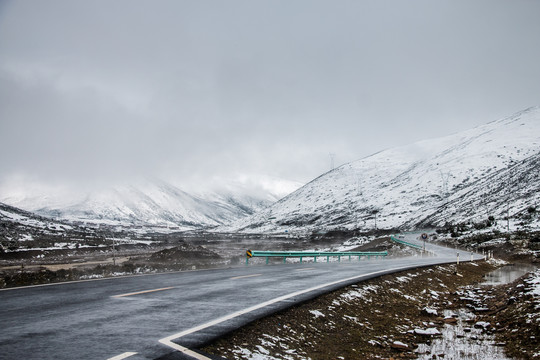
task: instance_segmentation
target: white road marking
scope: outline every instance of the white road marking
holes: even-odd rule
[[[129,293],[117,295],[111,296],[115,298],[125,297],[129,296],[142,294],[154,292],[167,290],[175,288],[176,287],[165,287],[167,288],[163,288],[148,290],[142,291]]]
[[[106,360],[121,360],[137,354],[136,352],[125,352],[125,353],[112,357]]]
[[[230,279],[232,280],[246,278],[261,276],[263,274],[251,274],[253,275],[248,275],[232,277]]]
[[[397,271],[402,269],[409,268],[409,266],[395,268],[382,270],[365,274],[358,275],[344,279],[335,281],[328,283],[319,285],[303,290],[298,291],[278,297],[273,299],[233,313],[225,316],[189,329],[159,340],[159,342],[198,360],[212,360],[207,357],[175,343],[171,340],[176,340],[185,336],[213,326],[231,319],[288,299],[297,296],[326,287],[368,276],[370,276],[389,271]]]

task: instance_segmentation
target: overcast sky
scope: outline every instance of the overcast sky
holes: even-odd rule
[[[187,184],[213,177],[259,174],[306,182],[330,169],[330,153],[335,154],[335,166],[399,144],[447,135],[507,116],[531,106],[540,105],[540,0],[418,0],[328,1],[300,0],[234,1],[40,0],[0,1],[0,178],[23,175],[54,182],[105,179],[120,179],[149,174]]]

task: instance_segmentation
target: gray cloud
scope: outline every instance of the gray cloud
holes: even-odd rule
[[[540,24],[537,20],[540,3],[535,1],[341,1],[76,1],[59,0],[55,1],[4,1],[0,7],[0,140],[3,147],[0,175],[25,172],[48,178],[65,179],[119,178],[148,173],[176,178],[179,182],[232,173],[263,173],[306,182],[330,168],[329,153],[336,153],[336,163],[355,160],[392,145],[452,133],[493,120],[540,103]]]

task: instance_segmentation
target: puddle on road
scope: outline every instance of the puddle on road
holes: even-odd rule
[[[506,265],[493,271],[489,273],[484,276],[484,281],[479,285],[490,285],[494,286],[511,283],[520,277],[537,269],[535,266],[526,264],[513,264],[511,265]]]

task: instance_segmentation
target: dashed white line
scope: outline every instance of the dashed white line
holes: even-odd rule
[[[308,270],[312,270],[316,269],[312,267],[310,268],[305,268],[294,270],[297,271],[304,271]]]
[[[117,295],[112,296],[113,298],[117,298],[131,296],[136,295],[149,293],[154,292],[167,290],[175,288],[176,287],[165,287],[167,288],[163,288],[148,290],[142,291],[129,293]]]
[[[247,278],[260,276],[263,274],[251,274],[253,275],[248,275],[232,277],[230,278],[231,280]]]

